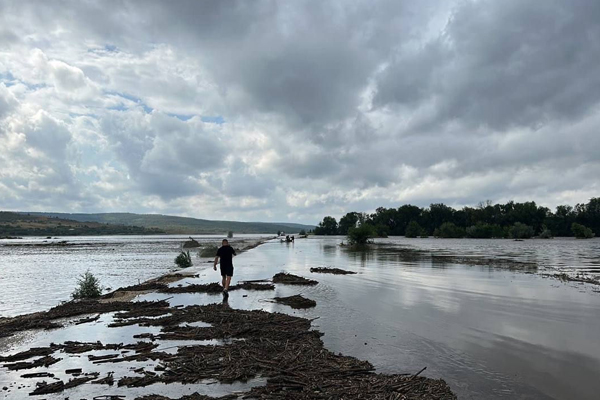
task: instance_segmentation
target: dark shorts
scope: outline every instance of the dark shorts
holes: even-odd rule
[[[221,275],[224,276],[233,276],[233,266],[225,266],[221,265],[220,267]]]

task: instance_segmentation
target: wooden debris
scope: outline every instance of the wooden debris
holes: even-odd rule
[[[115,385],[114,384],[114,380],[113,373],[111,372],[109,372],[105,378],[98,379],[91,382],[93,384],[105,384],[111,386]]]
[[[9,370],[18,370],[34,368],[41,367],[47,367],[56,363],[60,361],[60,359],[55,358],[51,356],[45,356],[30,362],[19,362],[11,364],[4,364],[3,367],[5,367]]]
[[[48,384],[47,382],[43,381],[36,384],[36,388],[33,392],[29,393],[30,396],[37,395],[56,393],[64,391],[64,381],[59,381],[52,383]]]
[[[219,294],[223,292],[223,287],[217,283],[211,283],[207,284],[195,284],[183,286],[171,287],[160,290],[161,293],[167,293],[171,294],[176,293],[206,293]],[[274,284],[262,284],[250,282],[244,282],[237,285],[233,285],[229,287],[229,292],[240,289],[247,290],[274,290]]]
[[[337,268],[325,267],[312,267],[314,268],[310,268],[310,272],[313,273],[321,273],[334,274],[341,275],[352,274],[356,274],[356,272],[341,269]]]
[[[318,283],[317,281],[309,279],[299,276],[283,272],[274,275],[272,281],[275,283],[294,285],[317,285]]]
[[[150,301],[132,302],[117,302],[103,303],[96,300],[83,300],[79,301],[71,301],[52,308],[49,311],[22,315],[16,317],[0,319],[0,331],[5,337],[19,331],[34,329],[51,329],[63,327],[53,320],[78,316],[88,314],[99,314],[117,311],[128,311],[139,310],[147,308],[157,308],[168,307],[169,305],[166,301],[148,302]]]
[[[274,297],[275,302],[287,305],[295,309],[302,309],[311,308],[316,306],[316,302],[314,300],[308,299],[300,295],[292,295],[294,296],[282,297]]]
[[[2,357],[4,356],[0,356],[0,362],[9,362],[20,361],[39,356],[46,356],[52,354],[54,351],[54,349],[47,347],[35,347],[26,351],[20,352],[13,355]]]
[[[100,314],[97,315],[93,317],[90,317],[81,319],[75,322],[75,325],[78,325],[91,322],[94,322],[100,319]]]

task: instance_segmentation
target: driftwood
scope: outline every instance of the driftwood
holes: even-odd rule
[[[316,306],[316,302],[313,300],[305,298],[300,295],[292,295],[294,296],[282,297],[275,297],[274,300],[275,302],[287,305],[295,309],[302,309],[311,308]]]
[[[352,274],[356,274],[356,272],[341,269],[337,268],[323,267],[312,267],[314,268],[310,268],[310,272],[313,273],[321,273],[336,274],[341,275]]]
[[[308,285],[310,286],[319,284],[314,280],[309,279],[299,276],[288,273],[282,272],[273,276],[272,281],[275,283],[293,285]]]

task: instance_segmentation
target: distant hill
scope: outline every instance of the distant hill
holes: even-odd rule
[[[165,233],[165,231],[154,228],[148,228],[119,224],[109,224],[97,222],[85,222],[54,216],[48,216],[30,213],[0,212],[0,238],[4,237],[25,236],[73,236],[96,235],[144,235]]]
[[[290,223],[241,222],[231,221],[218,221],[174,216],[155,214],[109,213],[86,214],[82,213],[64,213],[30,212],[27,214],[49,217],[56,217],[85,222],[91,222],[126,225],[160,229],[168,233],[189,234],[225,234],[229,231],[236,233],[266,233],[273,234],[279,231],[292,232],[298,232],[303,229],[307,231],[315,228],[315,226]]]

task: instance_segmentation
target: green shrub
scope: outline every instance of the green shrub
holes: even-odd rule
[[[500,238],[505,237],[504,231],[501,226],[494,224],[489,224],[480,222],[467,228],[466,233],[467,237],[472,238]]]
[[[175,259],[175,263],[181,268],[187,268],[192,266],[192,262],[189,251],[185,252],[181,252]]]
[[[593,238],[595,235],[590,228],[588,228],[583,225],[577,223],[573,223],[571,227],[571,229],[576,238],[585,239]]]
[[[530,238],[534,236],[534,231],[532,227],[522,223],[517,222],[510,228],[509,233],[510,237],[514,239],[526,239]]]
[[[369,239],[377,236],[377,232],[373,226],[369,224],[362,224],[358,227],[349,228],[347,237],[350,245],[363,245],[368,243]]]
[[[228,231],[227,238],[233,238],[233,231]]]
[[[301,231],[300,229],[299,235],[304,236],[306,235],[306,232],[303,228]]]
[[[434,232],[434,236],[444,238],[461,238],[465,236],[465,230],[457,226],[451,222],[445,222]]]
[[[88,270],[83,274],[82,274],[78,280],[78,286],[75,290],[71,295],[73,299],[91,299],[100,297],[102,293],[102,289],[100,285],[99,280],[92,274]]]
[[[412,220],[408,225],[405,231],[405,237],[410,238],[415,238],[424,234],[423,230],[419,224],[416,221]]]

